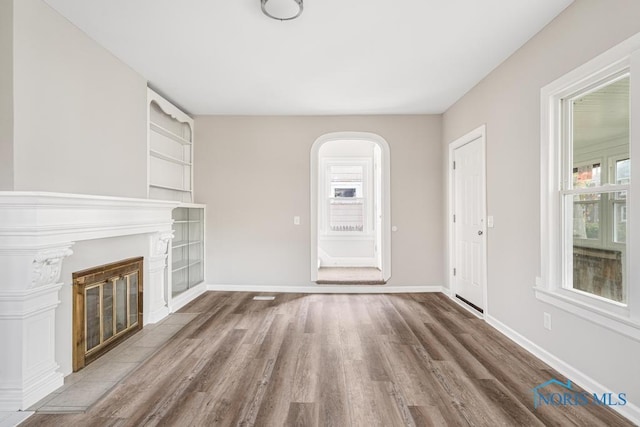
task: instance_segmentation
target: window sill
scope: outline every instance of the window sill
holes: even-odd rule
[[[574,299],[542,287],[536,286],[534,292],[537,299],[603,327],[640,342],[640,323],[628,317],[623,316],[606,311],[594,306]]]

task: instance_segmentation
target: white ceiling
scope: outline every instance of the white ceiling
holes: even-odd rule
[[[193,114],[292,115],[328,114],[399,114],[443,112],[570,4],[573,0],[305,0],[303,16],[293,21],[283,22],[270,19],[262,14],[258,0],[44,0],[94,39],[146,78],[152,85]]]

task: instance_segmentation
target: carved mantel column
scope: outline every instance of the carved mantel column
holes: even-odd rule
[[[45,247],[0,247],[0,268],[6,281],[0,284],[0,341],[6,351],[0,352],[0,411],[24,410],[59,387],[63,385],[63,375],[57,371],[59,367],[55,360],[55,312],[60,302],[59,291],[63,284],[60,279],[63,260],[72,254],[71,247],[73,243],[69,242]]]
[[[174,235],[173,229],[152,234],[150,238],[150,246],[148,287],[150,306],[150,312],[147,318],[147,323],[155,323],[169,314],[167,295],[167,260],[169,247]]]

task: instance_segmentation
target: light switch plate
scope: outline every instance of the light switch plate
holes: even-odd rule
[[[293,221],[294,225],[300,225],[300,216],[294,216]]]

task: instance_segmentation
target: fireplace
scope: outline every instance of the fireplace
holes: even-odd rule
[[[79,370],[111,349],[124,339],[142,329],[143,275],[143,257],[129,259],[73,273],[73,337],[74,341],[73,356],[73,368],[74,372]]]

